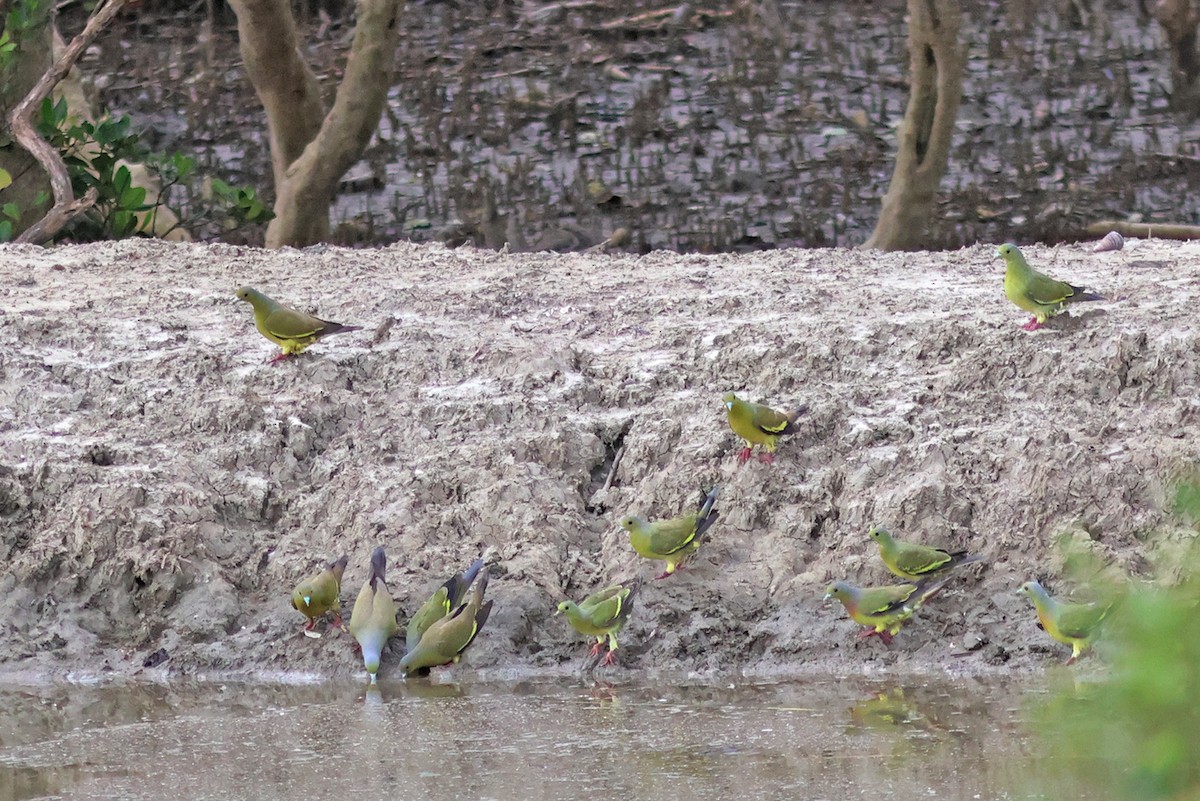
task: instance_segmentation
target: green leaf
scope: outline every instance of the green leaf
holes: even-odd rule
[[[121,192],[118,199],[118,203],[121,208],[136,211],[140,211],[149,208],[145,205],[146,191],[145,187],[128,187]]]
[[[123,238],[129,235],[133,231],[136,224],[136,219],[131,211],[119,210],[112,215],[112,225],[114,237]]]
[[[115,170],[113,177],[113,184],[117,197],[122,197],[130,187],[131,183],[131,174],[127,167],[121,166]]]
[[[12,184],[12,178],[10,173],[0,167],[0,190],[6,188]]]
[[[11,241],[13,233],[13,227],[11,222],[7,220],[0,220],[0,242],[6,242]]]
[[[0,213],[14,221],[18,221],[20,218],[20,207],[15,203],[7,203],[0,207]]]

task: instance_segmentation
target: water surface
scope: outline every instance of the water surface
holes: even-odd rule
[[[0,689],[0,799],[285,799],[296,801],[339,798],[468,799],[675,799],[1022,798],[1039,766],[1022,720],[1035,693],[1006,681],[916,679],[884,682],[857,679],[751,684],[648,684],[613,686],[580,681],[477,684],[385,683],[376,690],[346,683],[305,686],[234,684],[75,686]]]

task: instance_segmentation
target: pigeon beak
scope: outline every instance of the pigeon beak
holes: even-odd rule
[[[311,604],[311,597],[310,595],[306,595],[302,597],[306,607],[310,606]]]
[[[731,410],[734,403],[730,402],[726,402],[725,404],[727,408],[727,409]]]

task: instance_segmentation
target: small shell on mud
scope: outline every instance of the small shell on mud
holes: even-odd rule
[[[1111,231],[1100,240],[1093,248],[1092,253],[1098,253],[1112,251],[1117,251],[1123,249],[1125,240],[1121,234],[1115,231]]]

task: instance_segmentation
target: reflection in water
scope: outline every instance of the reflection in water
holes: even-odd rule
[[[874,694],[870,697],[850,707],[850,716],[853,723],[863,727],[889,729],[905,727],[928,730],[927,720],[914,702],[910,700],[901,686],[894,686],[888,689]]]
[[[616,685],[575,686],[551,681],[463,686],[425,682],[297,686],[225,684],[0,689],[0,798],[167,799],[308,799],[341,797],[352,787],[355,797],[441,799],[575,799],[593,795],[635,799],[720,799],[874,797],[1002,798],[1032,766],[1020,724],[1018,691],[1002,683],[975,681],[877,684],[862,679],[732,686]]]

